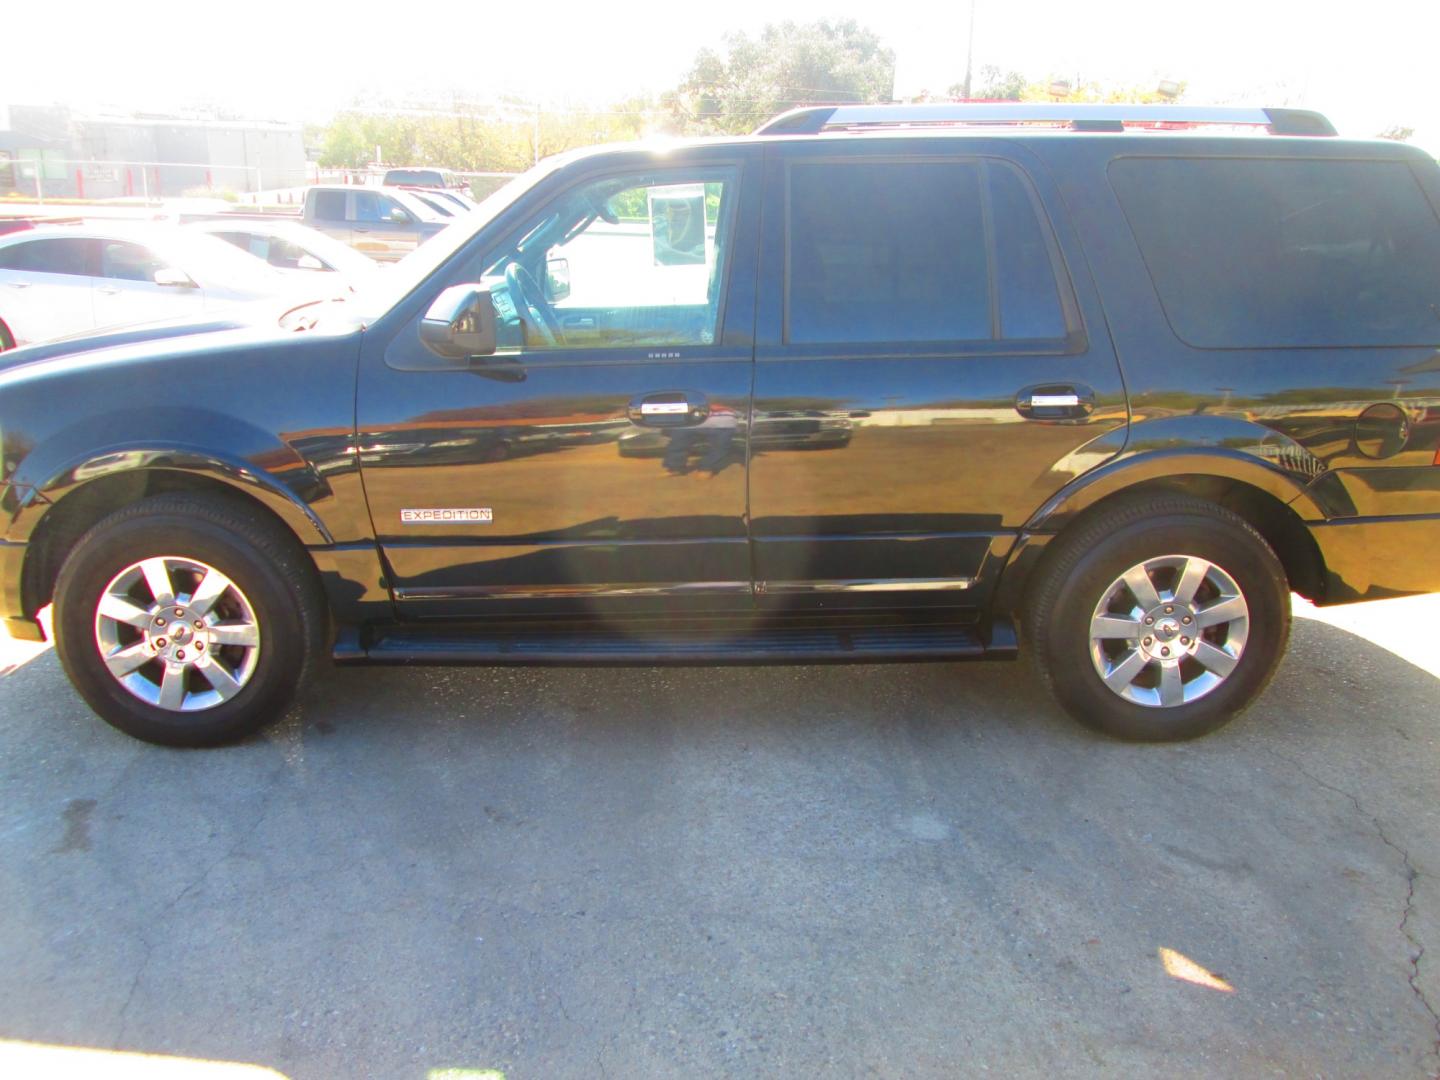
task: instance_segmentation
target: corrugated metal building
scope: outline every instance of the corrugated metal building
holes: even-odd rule
[[[103,198],[133,195],[179,195],[198,188],[242,192],[302,185],[307,179],[301,126],[268,122],[145,116],[122,117],[80,114],[59,106],[0,105],[0,191],[34,195],[38,178],[46,196],[81,196]]]

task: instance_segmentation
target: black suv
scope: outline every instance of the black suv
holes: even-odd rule
[[[1020,635],[1061,702],[1086,724],[1127,739],[1182,739],[1217,728],[1263,689],[1286,647],[1291,590],[1325,604],[1440,589],[1440,177],[1435,161],[1399,143],[1340,141],[1316,114],[1276,110],[987,105],[813,109],[783,116],[752,137],[591,151],[548,160],[357,296],[31,347],[7,354],[0,376],[4,542],[0,549],[0,613],[23,635],[52,597],[58,653],[78,690],[109,723],[142,739],[189,746],[237,738],[279,715],[312,662],[618,664],[959,660],[1015,656]]]

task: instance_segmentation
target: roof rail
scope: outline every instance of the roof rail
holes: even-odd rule
[[[821,106],[798,109],[781,114],[756,130],[758,135],[817,134],[823,131],[925,125],[969,125],[1068,124],[1076,131],[1124,131],[1127,125],[1213,125],[1265,127],[1275,135],[1335,136],[1337,132],[1328,119],[1318,112],[1297,109],[1165,104],[1099,104],[1027,102],[970,102],[962,103],[937,103]]]

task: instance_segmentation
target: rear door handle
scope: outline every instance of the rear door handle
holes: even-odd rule
[[[637,396],[630,402],[627,411],[628,417],[633,423],[655,427],[674,427],[692,425],[703,422],[709,415],[708,402],[703,394],[686,391],[662,391]]]
[[[117,295],[121,290],[116,287],[104,286],[106,287],[98,287],[96,291],[104,295]]]
[[[1095,399],[1094,391],[1090,387],[1076,384],[1042,384],[1024,388],[1017,393],[1015,401],[1015,410],[1027,419],[1040,420],[1080,419],[1094,411]]]

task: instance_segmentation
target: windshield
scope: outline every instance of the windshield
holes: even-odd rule
[[[569,155],[556,155],[522,174],[484,199],[471,213],[455,219],[453,224],[408,255],[374,280],[358,288],[354,302],[367,323],[383,315],[416,288],[477,233],[557,168],[569,160]]]

